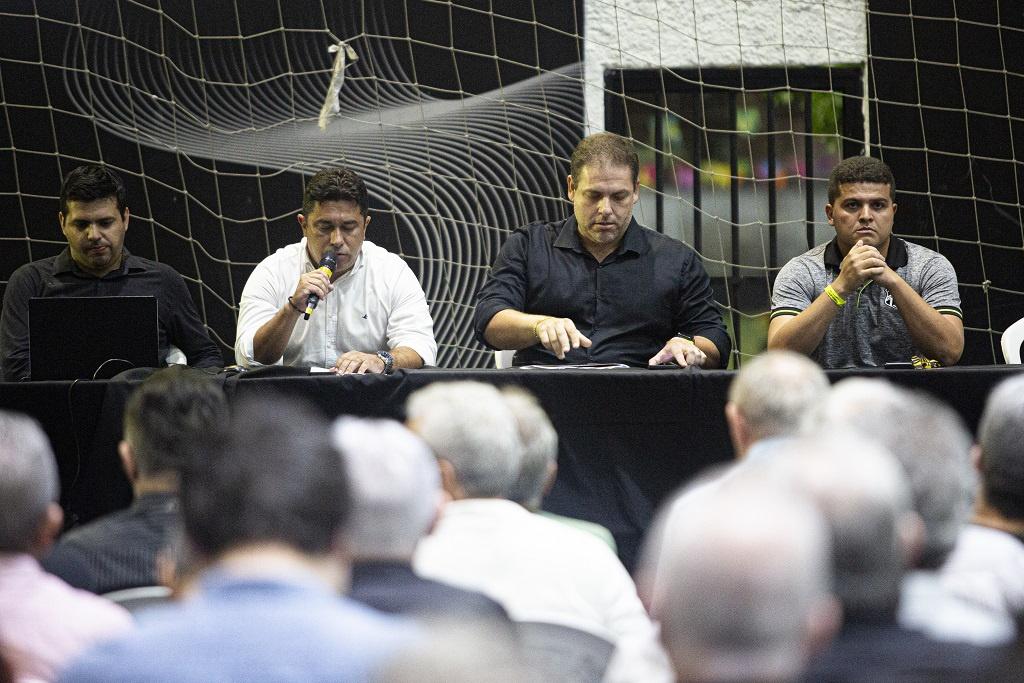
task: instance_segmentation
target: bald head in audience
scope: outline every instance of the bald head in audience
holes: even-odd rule
[[[782,487],[769,487],[746,471],[719,486],[696,507],[667,505],[647,542],[643,572],[654,578],[649,599],[653,618],[660,620],[662,639],[681,681],[796,681],[813,651],[828,641],[839,621],[836,604],[830,593],[829,533],[816,506]]]
[[[807,421],[814,408],[828,393],[829,383],[821,367],[803,355],[785,351],[768,351],[743,364],[730,386],[725,412],[735,453],[740,458],[745,457],[754,445],[767,440],[796,435]]]

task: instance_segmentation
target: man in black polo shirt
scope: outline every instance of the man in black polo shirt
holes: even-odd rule
[[[84,164],[68,174],[61,189],[59,221],[69,246],[59,254],[23,265],[14,272],[6,287],[0,319],[0,370],[5,381],[29,379],[28,301],[33,297],[119,296],[155,296],[158,300],[160,357],[165,358],[172,344],[185,354],[189,365],[200,367],[223,366],[223,358],[219,349],[210,339],[181,276],[169,266],[130,254],[123,246],[129,219],[125,188],[120,176],[104,166]]]
[[[696,253],[680,242],[643,227],[631,215],[639,196],[637,156],[629,140],[607,132],[586,137],[573,152],[566,192],[574,207],[574,215],[557,222],[532,224],[513,232],[505,243],[478,298],[475,313],[475,327],[478,338],[492,348],[517,350],[514,364],[621,363],[636,366],[676,363],[681,366],[725,367],[732,346],[714,303],[710,280]]]

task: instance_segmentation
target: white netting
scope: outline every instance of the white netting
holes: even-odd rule
[[[567,155],[583,133],[606,127],[633,136],[641,150],[643,194],[637,218],[698,248],[715,282],[716,294],[743,355],[762,348],[770,284],[781,263],[825,237],[823,179],[834,162],[866,145],[894,167],[900,193],[897,232],[944,252],[958,269],[968,326],[967,362],[993,362],[998,333],[1024,312],[1020,192],[1024,43],[1021,12],[1010,3],[933,3],[772,0],[637,0],[558,2],[543,0],[391,0],[361,3],[320,0],[205,2],[194,0],[85,1],[73,2],[7,1],[0,9],[0,97],[4,115],[0,127],[0,284],[21,264],[60,250],[56,196],[62,176],[80,162],[104,161],[125,175],[134,219],[127,244],[133,252],[169,263],[185,275],[207,324],[226,350],[232,347],[237,300],[249,271],[265,255],[300,236],[295,218],[307,174],[330,164],[349,164],[367,179],[375,219],[368,237],[404,257],[422,281],[434,316],[442,366],[481,366],[492,361],[470,332],[473,297],[508,230],[531,221],[563,216]]]

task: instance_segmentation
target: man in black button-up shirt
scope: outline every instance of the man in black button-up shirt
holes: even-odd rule
[[[515,364],[620,363],[636,366],[676,363],[681,366],[725,367],[732,346],[714,302],[710,280],[697,255],[684,244],[639,225],[631,215],[639,196],[637,156],[629,141],[614,134],[600,133],[585,138],[573,153],[566,191],[574,206],[574,215],[560,222],[533,224],[517,230],[506,241],[476,302],[475,325],[478,338],[495,349],[516,349]]]
[[[155,296],[158,300],[160,358],[165,358],[172,344],[185,354],[189,364],[198,367],[223,366],[223,355],[210,339],[181,276],[169,266],[129,254],[124,247],[124,238],[130,217],[123,182],[117,174],[104,166],[86,165],[74,169],[65,180],[61,191],[59,221],[69,246],[60,254],[23,265],[14,272],[6,287],[0,319],[0,369],[4,381],[15,381],[28,378],[30,368],[28,322],[29,299],[35,297],[124,296]]]

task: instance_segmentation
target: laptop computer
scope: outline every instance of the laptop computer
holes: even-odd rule
[[[29,335],[31,380],[106,379],[133,367],[159,367],[158,301],[154,296],[98,296],[94,297],[38,297],[29,299]]]

